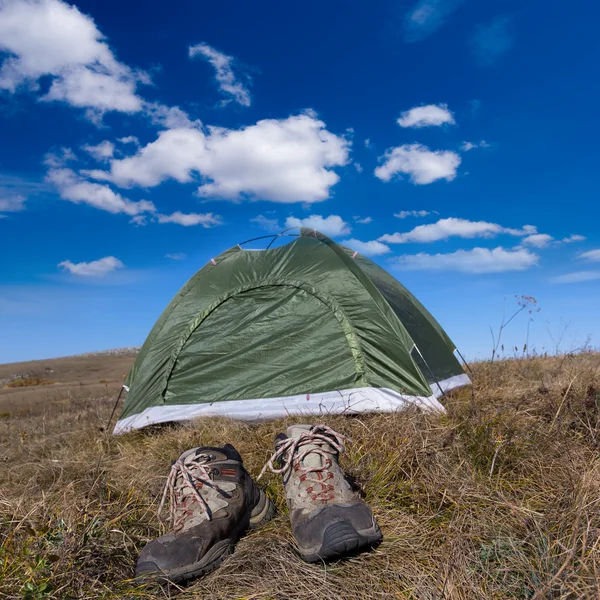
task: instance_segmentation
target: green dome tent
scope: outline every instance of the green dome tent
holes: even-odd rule
[[[186,283],[159,318],[140,351],[123,387],[127,390],[124,408],[113,432],[120,433],[152,424],[209,416],[222,416],[244,419],[276,418],[292,414],[334,414],[397,410],[411,403],[432,410],[445,410],[437,399],[446,391],[471,383],[454,354],[455,346],[438,323],[414,296],[380,266],[312,229],[303,229],[290,244],[258,251],[245,250],[237,245],[209,262]]]

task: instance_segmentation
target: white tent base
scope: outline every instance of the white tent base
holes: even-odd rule
[[[471,384],[470,378],[465,374],[460,374],[430,385],[434,396],[439,399],[443,394],[452,390],[467,386]]]
[[[343,414],[356,414],[366,412],[393,412],[414,405],[428,411],[446,412],[444,408],[436,398],[435,393],[430,396],[410,396],[385,388],[364,387],[312,394],[305,394],[276,398],[223,401],[210,403],[175,405],[163,405],[150,407],[138,414],[127,417],[118,421],[113,434],[120,434],[154,424],[194,419],[200,417],[224,417],[246,420],[262,420],[286,417],[292,415],[304,415],[309,416]],[[464,376],[458,376],[445,381],[450,385],[450,381]],[[458,383],[447,389],[467,384]]]

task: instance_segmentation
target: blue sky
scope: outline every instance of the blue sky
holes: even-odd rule
[[[539,1],[476,2],[472,0],[341,1],[208,3],[199,1],[128,3],[114,1],[0,0],[0,359],[7,362],[141,344],[159,314],[183,283],[214,255],[243,240],[300,223],[313,226],[368,255],[389,270],[423,301],[469,358],[488,356],[491,350],[490,324],[497,330],[504,304],[509,315],[516,306],[514,295],[535,296],[541,311],[532,315],[529,342],[539,350],[574,349],[599,336],[600,256],[597,152],[600,49],[593,6]],[[506,347],[526,342],[528,317],[524,312],[505,332]]]

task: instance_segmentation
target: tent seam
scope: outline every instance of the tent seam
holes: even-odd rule
[[[220,306],[231,298],[249,291],[266,287],[291,287],[305,291],[327,306],[339,323],[349,348],[354,363],[356,376],[356,383],[362,386],[368,386],[366,362],[359,336],[343,309],[333,297],[322,293],[316,288],[302,281],[273,279],[269,278],[264,280],[236,288],[216,300],[193,318],[189,326],[180,337],[172,352],[167,363],[161,393],[164,404],[170,378],[174,370],[177,359],[187,341],[206,318]]]

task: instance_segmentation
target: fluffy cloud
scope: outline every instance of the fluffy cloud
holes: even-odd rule
[[[158,222],[162,224],[167,223],[172,223],[184,226],[193,226],[200,225],[205,228],[208,228],[222,224],[221,217],[212,213],[189,213],[187,214],[177,211],[169,215],[158,214],[156,215]]]
[[[506,228],[494,223],[480,221],[476,222],[458,218],[445,218],[431,224],[417,226],[413,230],[403,233],[385,234],[378,240],[389,243],[429,243],[447,239],[451,237],[457,237],[470,239],[475,238],[490,238],[500,234],[507,234],[517,236],[532,235],[536,233],[536,227],[527,224],[521,229]]]
[[[356,223],[361,224],[368,224],[372,222],[373,221],[372,217],[368,216],[366,217],[354,216],[353,218]]]
[[[545,248],[549,246],[553,242],[554,238],[547,234],[533,234],[524,238],[521,243],[526,246],[530,246],[538,248]]]
[[[326,235],[331,237],[347,235],[351,232],[351,227],[339,215],[329,215],[327,218],[320,215],[311,215],[303,219],[296,218],[292,216],[286,219],[285,224],[287,228],[296,227],[302,227],[316,230]]]
[[[58,264],[58,267],[68,271],[73,275],[85,277],[102,277],[115,270],[125,268],[125,265],[118,259],[112,256],[108,256],[98,260],[90,262],[73,263],[69,259]]]
[[[539,259],[538,255],[526,249],[512,250],[506,250],[500,246],[494,249],[476,248],[468,251],[462,250],[446,254],[430,254],[422,253],[397,257],[394,261],[395,266],[402,269],[411,270],[456,271],[468,273],[496,273],[510,271],[522,271],[536,265]]]
[[[510,29],[511,19],[505,16],[496,18],[488,23],[478,25],[475,32],[470,40],[471,48],[477,61],[483,65],[489,65],[495,62],[501,55],[505,53],[513,46],[514,40]]]
[[[412,210],[410,211],[401,211],[398,213],[394,213],[394,216],[398,218],[403,219],[410,217],[424,217],[436,211],[416,210]]]
[[[491,145],[484,140],[482,140],[478,142],[470,142],[466,141],[462,143],[461,147],[461,151],[465,152],[478,148],[487,148]]]
[[[366,256],[376,256],[389,253],[391,250],[388,246],[379,241],[374,240],[366,242],[353,238],[342,241],[341,244],[350,248]]]
[[[26,197],[22,195],[11,195],[9,196],[0,196],[0,213],[7,212],[16,212],[24,210],[25,208]]]
[[[86,145],[82,146],[82,149],[90,154],[94,158],[98,161],[105,161],[113,157],[115,146],[111,141],[105,140],[96,145]]]
[[[459,8],[464,2],[464,0],[418,0],[413,8],[405,15],[404,24],[404,38],[406,42],[413,42],[422,40],[435,32],[443,25],[453,12]]]
[[[579,259],[582,259],[591,262],[600,262],[600,249],[596,249],[581,253],[578,256]]]
[[[600,271],[580,271],[570,273],[552,278],[550,282],[560,284],[577,283],[589,281],[596,280],[600,279]]]
[[[230,96],[238,103],[243,106],[250,106],[251,102],[250,95],[247,89],[237,79],[232,68],[233,57],[223,54],[205,43],[200,43],[189,47],[189,54],[190,58],[200,56],[207,60],[215,69],[217,82],[221,91]]]
[[[86,204],[113,214],[123,213],[132,216],[157,212],[153,202],[143,200],[136,202],[124,198],[107,186],[92,182],[86,180],[69,168],[51,168],[46,177],[47,181],[55,185],[62,199],[78,204]]]
[[[453,151],[431,151],[428,147],[418,144],[407,144],[390,149],[379,159],[385,162],[374,170],[376,177],[385,182],[389,182],[393,177],[400,173],[407,174],[414,184],[422,185],[429,184],[440,179],[452,180],[456,177],[456,173],[461,161],[461,157]]]
[[[398,125],[404,128],[419,128],[431,126],[440,126],[444,124],[455,124],[453,113],[448,108],[446,104],[442,104],[436,105],[433,104],[429,105],[415,107],[407,111],[401,112],[401,117],[397,119]]]
[[[165,258],[168,258],[174,260],[183,260],[188,257],[185,253],[179,252],[177,253],[170,253],[165,255]]]
[[[92,18],[81,13],[77,8],[59,0],[3,0],[0,4],[0,51],[8,54],[0,69],[0,88],[13,92],[22,87],[34,90],[38,89],[38,80],[44,76],[51,76],[50,90],[42,99],[62,101],[74,106],[89,109],[91,116],[101,114],[106,111],[119,111],[131,114],[142,110],[142,99],[135,93],[138,82],[150,82],[146,74],[134,71],[127,66],[117,61]]]
[[[206,132],[198,128],[176,128],[161,132],[157,140],[140,149],[135,155],[119,160],[112,160],[109,172],[96,170],[89,173],[94,179],[111,181],[122,187],[153,187],[168,179],[174,179],[181,183],[191,182],[197,172],[205,182],[197,189],[201,197],[237,200],[245,197],[283,203],[303,202],[312,203],[329,198],[330,188],[339,181],[339,176],[330,168],[347,164],[350,144],[349,140],[326,131],[325,124],[310,113],[281,120],[262,120],[251,126],[237,130],[212,127]]]

